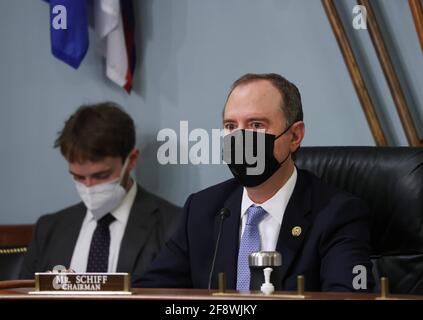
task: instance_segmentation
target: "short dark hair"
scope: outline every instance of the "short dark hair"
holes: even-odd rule
[[[259,74],[249,73],[242,76],[233,83],[229,92],[225,104],[226,108],[226,103],[229,97],[235,88],[241,85],[249,83],[254,81],[261,80],[266,80],[270,82],[280,93],[282,97],[282,105],[280,106],[286,119],[287,125],[290,125],[298,121],[303,121],[303,113],[300,93],[297,87],[292,83],[280,75],[273,73]]]
[[[77,110],[65,123],[64,128],[60,131],[54,145],[55,148],[60,148],[61,153],[69,162],[98,161],[108,156],[115,157],[121,157],[123,162],[135,145],[135,127],[132,119],[118,104],[111,102],[103,102],[98,104],[88,105],[81,105]]]

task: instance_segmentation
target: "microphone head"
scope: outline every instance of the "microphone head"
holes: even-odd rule
[[[229,209],[224,207],[225,208],[223,208],[220,210],[218,215],[222,217],[226,217],[225,218],[230,216],[230,211]]]

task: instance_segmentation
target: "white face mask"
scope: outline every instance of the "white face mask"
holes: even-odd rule
[[[127,157],[121,172],[120,177],[112,181],[89,187],[75,180],[74,180],[77,191],[83,202],[97,220],[101,219],[105,215],[116,209],[121,203],[126,194],[126,190],[121,185],[128,163],[128,159]]]

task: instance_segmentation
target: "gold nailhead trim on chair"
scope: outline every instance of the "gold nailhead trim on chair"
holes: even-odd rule
[[[8,254],[23,253],[27,252],[27,248],[25,247],[20,247],[16,248],[12,248],[4,249],[0,249],[0,254]]]

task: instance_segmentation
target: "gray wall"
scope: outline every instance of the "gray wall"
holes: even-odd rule
[[[42,214],[56,211],[79,200],[68,173],[66,163],[52,146],[57,132],[61,129],[63,122],[80,104],[112,99],[121,104],[134,117],[137,127],[137,143],[141,150],[141,159],[136,174],[139,184],[181,206],[189,194],[230,177],[229,170],[223,165],[158,165],[156,158],[158,129],[167,128],[179,129],[179,120],[188,120],[190,128],[203,128],[208,130],[221,127],[221,112],[228,88],[233,80],[245,72],[279,72],[298,85],[302,94],[306,125],[305,145],[375,145],[372,138],[340,52],[321,4],[320,0],[172,0],[136,0],[138,63],[135,79],[135,91],[129,96],[105,78],[102,61],[96,51],[94,37],[90,34],[90,49],[80,68],[76,71],[54,58],[50,53],[49,30],[49,8],[46,2],[30,0],[0,0],[0,156],[0,224],[19,223],[33,223]],[[406,93],[418,123],[422,124],[423,79],[421,54],[407,0],[384,0],[377,3],[385,23],[384,30],[390,37],[390,48],[394,51],[396,65],[407,88]],[[405,139],[388,90],[366,31],[355,31],[351,26],[353,0],[337,2],[372,89],[375,100],[393,145],[406,145]]]

